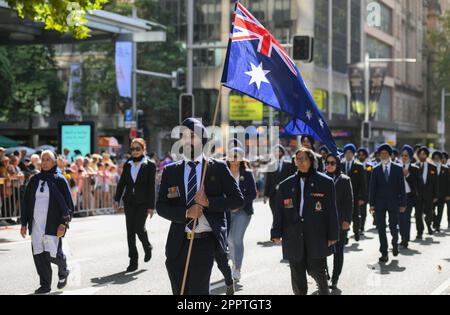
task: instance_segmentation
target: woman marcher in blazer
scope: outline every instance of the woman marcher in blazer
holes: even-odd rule
[[[341,228],[339,240],[335,246],[336,250],[334,256],[333,272],[331,280],[331,289],[336,291],[339,278],[343,268],[344,258],[344,250],[348,232],[350,228],[354,203],[353,196],[353,191],[350,177],[342,173],[341,164],[337,155],[332,154],[328,154],[325,160],[326,175],[327,175],[333,179],[335,185],[336,197],[336,205],[338,213],[339,223]]]
[[[66,257],[63,252],[62,245],[62,239],[65,234],[67,227],[73,213],[74,208],[68,184],[65,178],[58,170],[56,164],[57,157],[52,151],[44,151],[41,156],[42,164],[42,171],[31,178],[26,188],[23,201],[21,220],[22,225],[21,232],[22,237],[26,237],[27,227],[31,236],[34,262],[40,279],[40,288],[35,291],[35,294],[42,294],[49,293],[51,289],[52,272],[51,263],[58,265],[58,274],[59,278],[58,289],[62,289],[66,286],[69,273],[67,269]]]
[[[239,281],[241,277],[241,270],[244,253],[244,238],[246,230],[254,213],[253,202],[256,198],[256,183],[249,165],[244,159],[245,152],[240,148],[231,148],[232,159],[228,161],[228,165],[234,178],[238,184],[244,198],[244,204],[241,208],[235,209],[230,209],[231,213],[231,221],[228,239],[228,244],[230,251],[230,257],[233,263],[233,279]]]
[[[155,210],[155,184],[156,166],[145,156],[146,150],[146,144],[143,139],[137,138],[132,141],[130,150],[133,158],[125,163],[122,174],[119,181],[115,197],[115,206],[117,208],[123,194],[126,222],[128,247],[130,262],[126,272],[132,272],[138,270],[138,251],[136,245],[136,234],[142,243],[145,254],[144,262],[149,262],[152,256],[152,246],[149,241],[145,225],[148,214],[152,218]]]

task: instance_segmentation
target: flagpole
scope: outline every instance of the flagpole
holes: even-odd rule
[[[181,295],[184,295],[185,287],[189,268],[194,238],[193,236],[189,241],[188,251],[184,271],[181,289]],[[219,91],[215,107],[213,119],[212,126],[215,126],[216,124],[219,108],[221,103],[222,91],[223,87],[221,83],[220,86]],[[208,166],[209,156],[207,156],[203,170],[202,174],[200,187],[201,191],[204,191],[204,183]],[[198,219],[194,219],[193,228],[191,231],[192,235],[195,236],[195,232],[197,225]],[[208,147],[207,155],[209,155],[211,150],[211,143]]]

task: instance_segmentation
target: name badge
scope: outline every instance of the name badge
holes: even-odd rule
[[[283,200],[284,208],[289,209],[290,209],[294,208],[293,201],[293,199],[289,198],[291,199],[285,199],[284,202]]]
[[[171,187],[168,189],[168,193],[167,197],[170,199],[172,199],[180,197],[180,192],[178,187]]]

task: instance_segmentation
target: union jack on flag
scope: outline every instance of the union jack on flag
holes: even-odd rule
[[[310,134],[323,143],[333,152],[337,153],[337,148],[325,119],[312,98],[294,61],[264,26],[241,4],[237,1],[221,83],[230,89],[238,91],[262,102],[278,110],[290,114],[297,123],[297,127],[302,121],[304,125],[302,130]]]
[[[234,17],[233,30],[230,41],[235,42],[253,40],[258,40],[258,47],[257,51],[267,57],[271,57],[273,49],[277,52],[292,72],[293,74],[297,76],[297,72],[295,63],[284,49],[261,23],[241,4],[237,2],[237,6]]]

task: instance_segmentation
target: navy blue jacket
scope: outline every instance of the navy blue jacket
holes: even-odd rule
[[[252,171],[244,168],[241,168],[240,172],[239,187],[244,198],[244,204],[241,209],[245,211],[249,216],[254,214],[253,202],[256,198],[257,194],[256,189],[256,183]],[[232,210],[234,209],[229,209]]]
[[[334,248],[328,247],[328,241],[333,240],[339,240],[340,229],[336,203],[335,186],[333,180],[322,173],[314,172],[306,178],[304,189],[303,223],[299,213],[300,207],[300,176],[298,173],[290,177],[280,184],[277,195],[277,205],[274,215],[274,221],[272,229],[272,239],[278,238],[282,238],[283,255],[284,259],[291,261],[301,261],[304,257],[313,259],[324,258],[332,254]]]
[[[374,169],[371,177],[370,188],[370,205],[375,208],[375,211],[382,211],[386,210],[393,211],[397,211],[401,207],[406,207],[406,191],[403,171],[402,167],[394,163],[391,163],[389,178],[388,182],[386,182],[385,175],[383,169],[384,165],[382,164],[377,165]]]
[[[237,209],[243,206],[244,199],[240,190],[237,184],[225,162],[214,159],[209,159],[209,162],[204,185],[206,194],[209,201],[209,208],[204,209],[204,214],[211,227],[216,238],[223,251],[225,251],[227,246],[226,221],[225,212],[230,209]],[[166,247],[166,256],[168,259],[175,258],[179,255],[184,239],[186,238],[185,231],[186,224],[190,221],[186,219],[187,205],[184,178],[184,172],[185,162],[181,161],[167,166],[163,171],[156,209],[160,216],[172,222],[168,235]]]
[[[68,184],[66,180],[62,174],[58,172],[55,176],[55,179],[48,185],[55,185],[55,187],[60,193],[64,200],[59,200],[58,196],[53,195],[50,190],[49,206],[48,211],[45,232],[46,235],[57,236],[57,230],[60,224],[65,224],[72,215],[74,210],[73,202]],[[30,180],[26,188],[23,199],[22,204],[21,222],[22,226],[28,226],[29,232],[31,235],[33,227],[34,210],[35,202],[35,195],[39,185],[39,181],[34,175]]]

